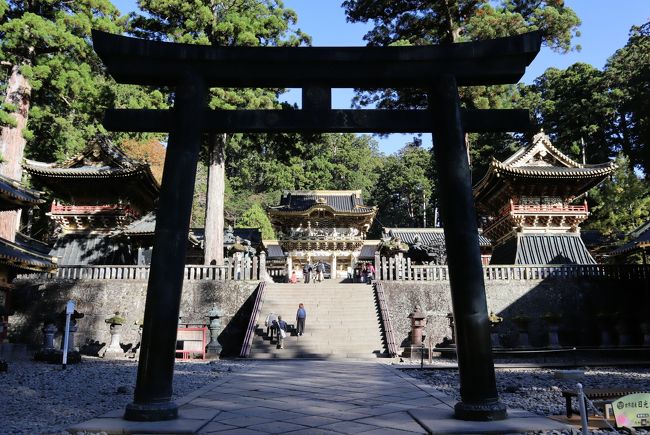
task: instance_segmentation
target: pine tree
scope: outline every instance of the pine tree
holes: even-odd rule
[[[0,2],[0,56],[1,64],[8,73],[5,80],[5,99],[0,111],[0,152],[4,160],[0,168],[0,174],[20,180],[22,159],[29,144],[29,155],[59,155],[82,147],[87,139],[100,131],[99,118],[108,87],[99,62],[88,42],[91,28],[114,32],[119,30],[117,9],[107,0],[43,1],[4,1]],[[13,240],[20,216],[15,212],[12,216],[5,214],[1,222],[0,236]]]
[[[264,240],[275,239],[276,236],[271,223],[265,211],[259,203],[254,203],[249,209],[245,211],[237,222],[237,228],[257,228],[259,229]]]
[[[229,46],[266,46],[281,45],[294,46],[309,42],[309,38],[299,30],[291,29],[297,19],[295,12],[285,8],[281,0],[236,0],[232,1],[214,0],[139,0],[138,5],[144,14],[131,14],[130,32],[136,36],[152,39],[183,43]],[[207,152],[208,173],[205,230],[205,261],[208,265],[214,260],[218,264],[223,264],[223,252],[225,164],[230,138],[222,134],[215,134],[208,139]],[[211,90],[209,107],[223,109],[239,109],[278,108],[277,98],[282,89],[234,89],[216,88]]]

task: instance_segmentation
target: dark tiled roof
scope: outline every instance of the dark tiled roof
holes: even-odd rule
[[[374,243],[370,243],[366,242],[362,247],[358,259],[361,260],[374,260],[376,251],[378,251],[379,241]]]
[[[638,229],[631,233],[633,234],[631,235],[638,234],[634,239],[618,248],[610,253],[611,256],[615,256],[627,253],[639,248],[650,246],[650,226],[646,223]]]
[[[40,198],[41,192],[23,187],[19,181],[0,175],[0,211],[15,210],[24,207],[28,207],[44,203],[44,200]]]
[[[495,247],[490,264],[541,264],[595,264],[595,261],[588,251],[579,235],[577,234],[563,233],[565,234],[520,234],[510,241]],[[513,250],[513,243],[516,244],[516,250]]]
[[[384,228],[383,239],[389,238],[391,233],[400,237],[401,241],[410,245],[415,244],[415,238],[418,237],[421,245],[428,246],[445,246],[444,232],[443,228]],[[483,247],[487,247],[491,246],[491,241],[483,235],[479,234],[479,246]]]
[[[43,255],[48,255],[52,247],[46,243],[39,240],[34,239],[18,231],[15,236],[15,243],[21,247],[40,254]]]
[[[127,177],[142,174],[146,176],[150,176],[150,170],[148,165],[142,165],[134,167],[124,168],[117,168],[102,166],[100,167],[88,166],[68,168],[63,168],[28,160],[24,167],[27,172],[33,175],[40,176],[47,176],[57,178],[66,178],[70,177],[79,178],[116,178]],[[157,187],[157,182],[154,183]]]
[[[130,265],[137,264],[137,251],[132,251],[131,247],[123,240],[108,235],[86,234],[65,234],[58,239],[49,255],[59,258],[58,265]]]
[[[364,206],[362,197],[359,191],[288,191],[283,193],[279,206],[272,207],[273,210],[280,211],[305,211],[314,206],[320,204],[324,204],[339,212],[365,213],[372,212],[374,208]]]
[[[154,212],[150,212],[136,221],[130,223],[127,227],[122,230],[122,233],[129,236],[142,235],[153,235],[155,231],[156,217]]]
[[[284,259],[285,257],[284,253],[279,245],[280,244],[270,244],[266,246],[267,252],[267,259]]]
[[[23,271],[47,271],[55,269],[56,265],[53,261],[51,257],[40,254],[37,252],[4,239],[0,238],[0,264],[4,264],[10,267]]]

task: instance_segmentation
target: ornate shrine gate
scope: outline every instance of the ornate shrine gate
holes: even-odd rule
[[[528,129],[528,113],[524,110],[463,110],[459,105],[458,86],[516,83],[539,51],[542,35],[537,32],[497,40],[435,46],[326,48],[314,47],[216,47],[157,42],[93,32],[94,48],[118,83],[175,87],[174,110],[108,110],[104,123],[112,131],[169,132],[146,303],[140,360],[133,403],[127,406],[124,418],[132,420],[163,420],[177,418],[177,405],[171,401],[176,329],[183,279],[184,257],[199,149],[203,133],[258,132],[432,132],[434,139],[434,150],[439,169],[440,200],[447,249],[451,291],[456,330],[461,400],[455,407],[455,417],[468,420],[493,420],[506,418],[506,407],[498,399],[490,341],[488,317],[469,167],[464,138],[466,132],[523,131]],[[208,87],[302,88],[303,110],[207,110]],[[331,110],[331,91],[332,87],[351,88],[418,88],[428,90],[429,108],[420,110]]]

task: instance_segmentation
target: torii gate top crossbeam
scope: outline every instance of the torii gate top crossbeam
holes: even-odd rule
[[[403,87],[429,88],[436,76],[454,75],[459,86],[517,83],[541,47],[541,32],[536,32],[485,41],[429,46],[399,47],[221,47],[159,42],[126,37],[93,30],[93,47],[117,82],[130,84],[175,86],[188,73],[200,75],[208,87],[276,87],[303,88],[312,86],[348,88]]]

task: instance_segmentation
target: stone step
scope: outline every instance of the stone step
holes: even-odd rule
[[[383,355],[370,354],[364,353],[347,353],[343,354],[339,353],[305,352],[299,350],[293,350],[284,348],[272,353],[262,353],[250,356],[254,359],[290,359],[294,358],[317,359],[326,359],[330,360],[345,359],[368,360],[374,360],[383,357]]]
[[[372,287],[365,285],[338,284],[331,282],[315,284],[272,284],[267,286],[262,304],[258,327],[251,348],[251,357],[263,359],[276,358],[352,358],[377,359],[376,353],[384,353],[385,345],[381,331],[381,325]],[[289,335],[284,339],[285,349],[277,349],[277,339],[270,341],[263,324],[267,315],[272,312],[281,315],[287,323],[296,326],[295,314],[299,303],[303,303],[307,311],[306,331],[303,336]]]

